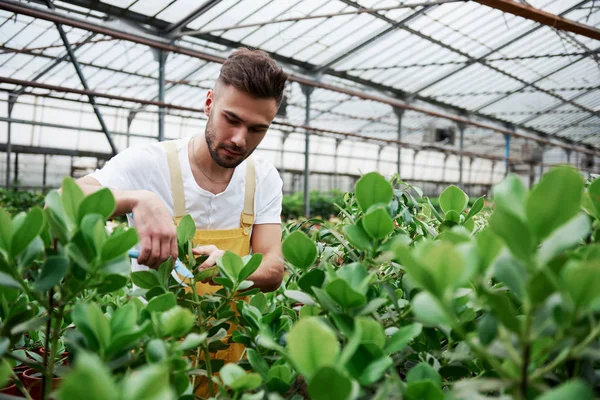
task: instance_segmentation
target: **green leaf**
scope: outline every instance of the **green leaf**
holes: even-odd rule
[[[243,261],[241,257],[229,250],[216,262],[222,273],[234,282],[241,282],[240,274],[244,267]]]
[[[393,360],[389,357],[383,357],[370,363],[362,373],[358,380],[360,384],[364,386],[368,386],[380,380],[388,369],[393,365]]]
[[[287,384],[291,383],[292,377],[292,372],[290,368],[286,363],[282,365],[275,365],[268,370],[267,375],[270,378],[276,378]]]
[[[84,304],[86,303],[77,303],[71,314],[73,321],[79,330],[86,338],[88,343],[88,347],[92,350],[102,352],[107,349],[110,342],[110,327],[109,322],[102,312],[98,305],[95,303]]]
[[[368,287],[367,287],[369,280],[369,275],[365,267],[360,263],[357,262],[349,264],[343,266],[337,270],[337,276],[344,280],[356,291],[363,294],[366,294]]]
[[[510,330],[516,333],[520,333],[520,323],[517,317],[517,311],[506,295],[492,292],[487,292],[486,295],[489,305],[500,322]]]
[[[106,261],[111,260],[126,253],[130,249],[138,243],[138,236],[135,229],[128,229],[119,234],[113,234],[107,239],[102,248],[101,255],[102,260]]]
[[[176,306],[160,314],[160,320],[162,327],[162,332],[165,337],[171,336],[178,338],[188,333],[192,328],[194,326],[195,320],[194,314],[188,309],[178,306]]]
[[[505,243],[512,253],[514,255],[524,261],[529,262],[534,248],[534,244],[529,227],[523,221],[513,214],[505,212],[501,209],[496,209],[490,219],[490,226],[493,232],[503,239]]]
[[[81,231],[86,241],[93,251],[94,257],[99,254],[106,240],[107,236],[105,228],[105,222],[100,214],[89,214],[84,216],[80,224],[81,226]]]
[[[196,230],[196,226],[194,221],[192,217],[187,213],[181,220],[177,228],[177,238],[180,245],[189,241],[193,239]]]
[[[169,371],[161,364],[151,364],[138,369],[126,378],[124,382],[121,398],[129,400],[175,400],[175,395],[172,390],[169,383]]]
[[[460,215],[457,211],[451,210],[450,210],[444,214],[446,215],[444,216],[446,221],[450,221],[456,224],[460,223]]]
[[[385,346],[386,338],[384,330],[382,324],[370,317],[366,317],[362,316],[355,319],[355,324],[360,325],[362,334],[361,335],[361,344],[373,344],[381,350]]]
[[[432,382],[428,380],[425,381],[418,381],[410,383],[407,386],[404,399],[407,400],[444,400],[444,392]]]
[[[165,345],[163,341],[159,339],[151,339],[146,346],[146,361],[149,363],[159,363],[167,358],[167,350]]]
[[[409,325],[402,327],[391,336],[388,341],[383,351],[384,353],[389,355],[398,352],[402,350],[415,338],[421,334],[423,326],[419,323],[414,323]]]
[[[258,269],[263,259],[263,254],[253,254],[250,259],[246,262],[244,266],[240,272],[238,278],[240,282],[247,279],[249,277]]]
[[[371,247],[371,240],[367,234],[361,226],[357,224],[353,225],[347,225],[342,228],[343,233],[350,244],[360,250],[365,251],[369,250]]]
[[[150,289],[155,286],[161,286],[155,274],[155,271],[149,270],[147,271],[137,271],[131,273],[132,282],[137,286],[143,289]]]
[[[577,379],[563,383],[558,387],[547,392],[538,397],[537,400],[564,400],[568,399],[587,400],[591,400],[595,397],[591,388],[581,380]]]
[[[413,312],[417,319],[427,326],[431,326],[436,327],[442,325],[450,325],[450,321],[443,309],[435,298],[429,292],[420,292],[413,298],[412,302]]]
[[[381,240],[388,236],[394,229],[393,221],[388,212],[385,208],[376,208],[368,211],[363,217],[362,222],[364,229],[368,235],[377,240]]]
[[[483,209],[484,203],[484,198],[483,196],[478,198],[470,209],[468,215],[467,213],[466,221],[470,220],[470,219],[476,215]]]
[[[313,287],[321,288],[325,280],[325,272],[320,269],[314,269],[302,275],[302,277],[298,281],[298,286],[305,292],[309,294],[313,294],[312,286]]]
[[[116,274],[110,274],[103,277],[101,282],[96,288],[98,294],[105,294],[114,292],[126,286],[129,281],[129,277],[127,276]]]
[[[573,301],[578,308],[585,308],[600,295],[599,287],[600,289],[600,262],[595,260],[586,262],[578,262],[572,261],[565,266],[562,272],[562,285]]]
[[[64,256],[49,256],[43,266],[39,277],[34,286],[34,291],[43,292],[47,291],[59,283],[67,274],[69,267],[69,259]]]
[[[588,188],[589,197],[596,211],[596,213],[600,213],[600,178],[597,178],[592,182]]]
[[[433,383],[436,387],[441,387],[442,381],[440,376],[437,372],[432,366],[425,362],[422,362],[410,369],[406,377],[406,382],[409,384],[413,382],[424,381],[429,381]]]
[[[295,290],[285,290],[284,292],[284,296],[290,299],[300,303],[309,305],[316,306],[317,304],[309,295],[303,292]]]
[[[376,172],[372,172],[364,175],[357,181],[355,188],[355,194],[358,202],[363,211],[365,211],[370,208],[373,204],[380,203],[388,204],[393,198],[393,189],[391,185],[383,176]]]
[[[255,390],[262,382],[260,375],[255,373],[246,373],[243,368],[233,363],[229,363],[220,368],[219,374],[224,384],[234,390]]]
[[[508,257],[506,258],[502,258],[497,261],[494,266],[495,272],[495,276],[509,288],[519,299],[523,299],[526,294],[526,288],[525,288],[527,277],[527,272],[525,268],[518,260]]]
[[[494,186],[494,201],[497,210],[501,210],[505,213],[510,213],[517,217],[518,219],[525,220],[525,206],[528,193],[527,189],[520,178],[516,175],[510,175],[499,184]]]
[[[0,272],[0,286],[10,288],[17,289],[21,290],[21,286],[18,281],[17,281],[11,276],[3,272]]]
[[[542,265],[547,263],[554,257],[575,246],[590,233],[591,227],[590,219],[585,213],[581,213],[553,232],[547,239],[543,241],[538,251],[538,260]]]
[[[78,216],[78,222],[80,223],[87,214],[99,214],[106,220],[112,215],[116,207],[115,199],[109,188],[102,188],[84,198],[79,207]]]
[[[145,309],[150,312],[161,312],[169,310],[177,305],[176,299],[174,294],[170,292],[157,296],[151,299]]]
[[[193,333],[189,333],[183,341],[178,343],[178,348],[183,351],[194,349],[199,347],[206,339],[208,335],[208,332],[205,332],[201,334]],[[251,348],[247,351],[252,350]]]
[[[11,246],[12,234],[13,227],[12,226],[12,221],[9,214],[0,206],[0,249],[10,253]]]
[[[366,304],[366,296],[354,290],[345,280],[339,279],[335,279],[326,285],[325,290],[328,295],[337,303],[345,309],[357,307]]]
[[[290,358],[292,359],[297,370],[310,381],[311,377],[322,367],[335,365],[340,351],[340,346],[334,331],[317,317],[308,317],[299,320],[292,328],[290,332],[287,336],[287,346]]]
[[[134,327],[136,324],[138,313],[136,306],[131,302],[130,302],[119,308],[114,312],[110,321],[110,330],[112,334],[116,334],[118,332],[127,331]]]
[[[440,207],[445,214],[452,210],[458,213],[458,214],[462,214],[468,203],[468,197],[461,189],[454,185],[449,185],[441,194],[439,200]]]
[[[317,249],[314,242],[310,239],[302,231],[294,231],[285,239],[282,245],[282,249],[285,259],[298,268],[305,269],[313,265],[317,257]]]
[[[215,266],[209,268],[201,269],[194,277],[194,281],[197,282],[202,282],[214,277],[218,275],[219,273],[219,268],[216,264]]]
[[[526,204],[526,212],[528,221],[532,232],[536,237],[540,241],[549,236],[554,230],[563,225],[577,214],[580,210],[582,197],[584,189],[584,180],[580,173],[575,169],[570,167],[562,166],[553,168],[546,173],[542,178],[539,184],[534,187],[530,194]]]
[[[331,366],[325,366],[317,371],[313,378],[309,381],[308,390],[311,399],[316,400],[346,400],[352,398],[352,381],[347,377],[343,375],[335,368]]]
[[[498,236],[494,234],[492,230],[488,228],[480,232],[476,237],[476,242],[480,259],[480,263],[484,272],[489,267],[500,253],[504,246],[503,242]]]
[[[17,257],[40,233],[44,223],[44,214],[40,207],[33,207],[27,214],[21,224],[17,226],[13,220],[13,227],[14,231],[12,236],[11,245],[11,253],[13,257]]]
[[[269,367],[267,363],[261,355],[254,349],[250,348],[246,350],[248,358],[253,370],[259,373],[266,378],[269,371]]]
[[[478,322],[477,329],[478,334],[481,344],[485,346],[489,345],[497,336],[497,322],[495,317],[490,313],[485,313]]]
[[[61,198],[65,213],[69,218],[72,224],[75,225],[79,222],[78,215],[78,211],[81,204],[84,198],[84,193],[74,180],[73,178],[69,177],[64,177],[62,184],[62,191]]]
[[[62,380],[57,396],[58,400],[86,399],[93,400],[117,399],[119,397],[116,385],[113,380],[107,367],[96,355],[81,351],[77,355],[75,366]]]

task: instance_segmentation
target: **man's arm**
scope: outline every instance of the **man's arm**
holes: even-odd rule
[[[254,282],[254,286],[264,291],[274,291],[279,287],[283,279],[284,267],[282,259],[281,239],[282,233],[280,224],[261,224],[253,226],[251,241],[253,253],[258,253],[263,254],[263,259],[259,267],[248,279]]]
[[[149,190],[124,190],[110,189],[115,199],[116,205],[114,216],[122,215],[133,211],[135,218],[135,227],[140,240],[140,254],[138,258],[138,262],[155,269],[170,256],[177,260],[178,253],[176,229],[171,216],[159,196]],[[90,176],[86,176],[76,181],[86,196],[103,187],[98,180]]]

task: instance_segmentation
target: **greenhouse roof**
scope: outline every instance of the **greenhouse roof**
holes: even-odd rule
[[[120,116],[132,118],[144,108],[157,110],[160,52],[150,50],[142,41],[151,40],[186,51],[169,51],[166,61],[164,102],[180,107],[170,107],[168,114],[204,118],[200,111],[205,93],[214,84],[222,60],[234,49],[245,45],[269,51],[299,82],[309,81],[316,85],[310,101],[310,126],[322,134],[341,137],[397,140],[398,116],[393,105],[407,105],[402,120],[402,144],[417,149],[429,145],[427,131],[433,127],[446,127],[465,120],[464,151],[501,159],[505,154],[505,132],[516,134],[511,146],[521,147],[526,138],[581,145],[600,154],[600,66],[599,57],[600,41],[557,29],[471,1],[271,0],[68,0],[64,1],[4,1],[0,6],[2,45],[0,52],[1,90],[14,92],[22,87],[17,81],[35,81],[41,85],[22,88],[21,92],[88,102],[86,94],[48,90],[50,85],[85,90],[69,57],[57,28],[50,17],[57,16],[123,33],[122,38],[67,23],[62,25],[90,89],[105,96],[96,96],[99,106],[131,111]],[[593,28],[600,26],[600,5],[591,0],[528,0],[528,5]],[[293,131],[305,124],[305,96],[299,84],[288,84],[286,116],[278,119],[281,131]],[[444,145],[447,150],[458,149],[458,142]],[[127,34],[142,39],[137,42],[123,39]],[[29,12],[10,12],[11,7],[21,7]],[[126,98],[148,101],[141,105]]]

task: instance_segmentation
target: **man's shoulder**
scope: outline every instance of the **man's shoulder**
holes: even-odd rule
[[[253,155],[256,171],[257,179],[259,182],[267,180],[270,181],[275,180],[279,180],[281,179],[278,172],[277,168],[268,160],[259,156]]]

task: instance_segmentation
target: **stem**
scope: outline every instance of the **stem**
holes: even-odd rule
[[[520,389],[522,397],[525,399],[527,398],[528,386],[528,372],[530,360],[531,352],[530,333],[532,320],[531,311],[531,307],[528,300],[526,299],[524,304],[526,321],[525,322],[525,328],[522,336],[523,354],[523,361],[521,371],[521,378]]]
[[[28,392],[25,388],[23,384],[19,379],[15,373],[11,369],[11,374],[14,382],[15,384],[26,398],[28,400],[33,400],[29,393]]]
[[[64,314],[64,306],[60,306],[58,312],[57,318],[55,321],[54,331],[52,334],[52,340],[50,350],[50,363],[48,373],[49,378],[46,382],[44,389],[45,399],[51,390],[52,386],[51,384],[53,380],[53,373],[58,345],[58,341],[60,336],[60,330]]]
[[[214,392],[212,376],[212,366],[210,360],[210,356],[208,350],[208,344],[203,345],[207,374],[209,389],[209,393],[210,397],[214,397]]]
[[[571,355],[577,353],[583,349],[593,340],[600,334],[600,325],[597,325],[590,333],[582,342],[568,351],[562,353],[549,364],[548,363],[545,367],[538,370],[530,377],[532,381],[538,379],[547,373],[551,371],[568,359]]]
[[[42,394],[42,398],[46,400],[52,380],[52,376],[47,376],[50,372],[48,360],[50,355],[50,341],[52,324],[53,304],[53,298],[54,290],[55,289],[51,288],[48,293],[49,299],[49,305],[48,312],[49,316],[48,320],[46,324],[45,334],[44,355],[43,361]],[[53,365],[53,359],[52,362]]]

